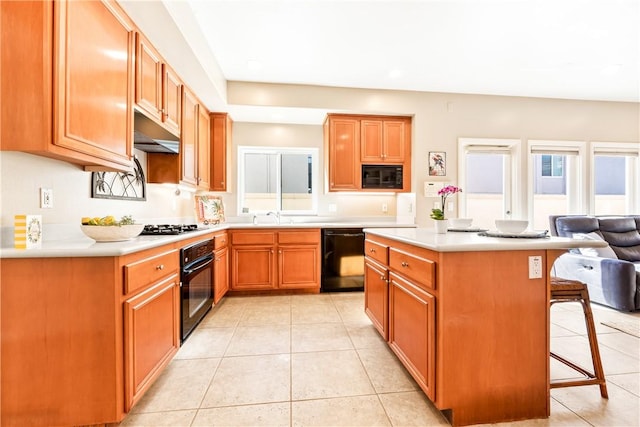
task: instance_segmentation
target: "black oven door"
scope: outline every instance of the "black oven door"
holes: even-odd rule
[[[206,314],[211,308],[213,304],[213,259],[212,254],[201,258],[184,267],[181,280],[182,284],[181,291],[181,310],[182,314],[181,331],[182,342],[186,339]]]

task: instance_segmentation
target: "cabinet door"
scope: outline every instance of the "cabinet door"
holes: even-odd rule
[[[135,101],[138,107],[142,110],[149,116],[156,119],[156,121],[161,122],[163,105],[162,90],[163,67],[162,60],[159,54],[139,31],[136,35],[136,67]]]
[[[383,145],[383,124],[382,120],[367,120],[363,119],[360,126],[361,132],[361,162],[367,162],[378,163],[382,162],[384,158]]]
[[[384,162],[393,163],[403,163],[405,160],[405,146],[406,142],[405,127],[406,122],[401,120],[396,121],[386,120],[383,123],[383,158]]]
[[[275,265],[274,250],[273,246],[238,246],[232,248],[231,273],[231,290],[257,290],[272,289],[276,288],[275,275]]]
[[[214,304],[217,304],[225,295],[229,288],[228,273],[229,268],[228,261],[228,250],[227,247],[214,251],[214,289],[213,293],[214,297]]]
[[[183,87],[182,104],[182,113],[180,146],[181,166],[181,181],[186,184],[197,185],[197,139],[198,131],[197,127],[198,109],[198,102],[196,97],[185,87]]]
[[[167,365],[180,347],[179,324],[180,318],[179,281],[177,273],[166,280],[161,282],[142,293],[124,302],[125,353],[125,411],[128,412],[160,373],[163,367]]]
[[[198,188],[207,191],[210,189],[210,149],[211,145],[210,136],[210,132],[209,113],[204,106],[200,105],[198,107],[198,127],[197,150],[198,150],[197,159],[198,166],[197,171]]]
[[[329,118],[329,191],[346,190],[359,190],[361,186],[360,138],[360,122],[358,119],[336,118]]]
[[[225,113],[212,113],[210,117],[211,127],[211,179],[210,186],[212,191],[227,191],[226,180],[226,160],[227,146],[231,143],[232,127],[232,119]]]
[[[134,35],[133,28],[117,4],[105,1],[63,1],[55,3],[56,22],[58,26],[54,46],[54,87],[56,91],[54,98],[54,144],[99,159],[130,165],[133,146],[133,57]]]
[[[390,273],[389,300],[389,345],[413,376],[428,397],[433,401],[435,400],[435,297],[393,273]]]
[[[278,247],[279,275],[279,288],[285,289],[320,288],[320,249],[319,245],[287,245]]]
[[[365,312],[381,335],[386,341],[388,338],[388,313],[389,309],[388,276],[388,270],[383,266],[374,262],[368,258],[365,258],[365,268],[364,272],[365,290]]]
[[[176,135],[180,136],[181,101],[182,84],[178,76],[167,64],[163,64],[163,121],[167,129]]]

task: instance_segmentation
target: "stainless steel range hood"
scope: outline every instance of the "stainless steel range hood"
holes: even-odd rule
[[[134,147],[142,151],[156,153],[179,154],[179,137],[171,133],[141,113],[135,111],[134,126]]]

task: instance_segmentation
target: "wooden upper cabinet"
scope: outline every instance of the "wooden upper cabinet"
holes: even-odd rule
[[[128,169],[132,166],[133,130],[134,26],[116,2],[107,0],[87,2],[1,2],[1,34],[2,99],[12,101],[2,103],[1,109],[3,127],[1,131],[2,149],[29,152],[74,163],[93,169]]]
[[[405,131],[407,124],[407,120],[389,120],[385,119],[375,120],[362,119],[361,124],[361,161],[364,163],[387,163],[402,164],[405,160],[405,154],[410,148],[410,141],[407,140],[407,135]]]
[[[135,101],[139,111],[163,126],[171,133],[179,136],[180,130],[181,92],[182,84],[176,73],[165,63],[160,55],[142,33],[136,32]]]
[[[180,143],[181,171],[181,182],[185,184],[197,186],[197,141],[198,131],[197,127],[198,111],[198,102],[196,97],[184,86],[182,100],[182,125]]]
[[[149,116],[156,119],[159,123],[162,119],[162,108],[163,110],[162,94],[163,63],[159,54],[141,33],[136,33],[136,70],[135,101],[138,107],[144,111]]]
[[[329,116],[328,121],[328,140],[329,162],[328,161],[329,187],[329,191],[339,191],[344,190],[351,191],[361,189],[360,137],[360,119],[351,118],[333,117]]]
[[[197,143],[198,151],[197,162],[198,166],[197,171],[197,184],[199,188],[208,191],[210,188],[210,178],[211,174],[210,161],[211,142],[210,137],[210,125],[209,112],[201,103],[198,107],[198,134]]]
[[[164,110],[163,120],[165,127],[171,132],[179,136],[180,133],[181,105],[182,83],[177,75],[167,64],[163,64],[163,112]]]
[[[210,113],[211,140],[211,181],[210,185],[212,191],[227,191],[227,170],[226,166],[227,148],[231,143],[232,133],[232,126],[233,122],[230,116],[226,113]]]
[[[390,191],[401,192],[411,191],[411,118],[400,116],[381,116],[329,114],[324,124],[325,152],[328,168],[328,191],[381,191],[373,189],[362,189],[362,164],[378,164],[401,165],[403,169],[403,188]]]
[[[360,124],[361,130],[361,161],[364,162],[373,161],[381,163],[384,156],[383,151],[383,124],[381,120],[365,120],[363,119]]]

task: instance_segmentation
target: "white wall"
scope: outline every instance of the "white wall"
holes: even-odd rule
[[[91,172],[86,172],[76,165],[35,155],[17,152],[1,151],[0,155],[1,177],[0,187],[1,191],[0,204],[1,215],[0,226],[12,228],[15,214],[42,214],[44,224],[79,224],[83,216],[100,216],[113,215],[119,218],[124,215],[132,215],[137,222],[182,222],[195,218],[193,195],[187,192],[175,195],[175,186],[166,186],[158,184],[147,184],[147,201],[129,201],[91,198]],[[39,188],[53,188],[53,209],[43,209],[39,207]],[[146,162],[144,153],[136,151],[144,170]]]

